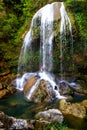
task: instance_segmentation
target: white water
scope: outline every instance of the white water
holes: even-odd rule
[[[43,70],[52,71],[53,63],[52,54],[53,44],[52,46],[53,32],[53,18],[54,20],[53,16],[54,16],[53,4],[50,5],[49,3],[48,5],[43,8],[42,7],[41,13],[42,17],[41,15],[41,24],[40,39],[40,47],[41,45],[40,50],[40,56],[42,56],[41,59],[40,66],[42,66]]]
[[[47,5],[39,10],[34,16],[32,20],[30,29],[28,33],[26,34],[22,48],[19,60],[18,73],[23,74],[25,74],[22,77],[17,79],[17,89],[22,90],[27,80],[33,76],[38,75],[36,76],[40,76],[40,80],[39,78],[36,83],[33,85],[31,89],[27,95],[28,100],[29,99],[33,96],[32,95],[38,86],[38,85],[42,79],[49,82],[51,86],[54,93],[55,93],[55,97],[60,99],[65,97],[61,96],[59,92],[55,88],[55,86],[59,87],[58,86],[55,81],[51,74],[46,72],[52,72],[53,68],[53,42],[54,34],[53,30],[54,14],[54,4],[49,4]],[[26,75],[27,70],[27,66],[28,66],[33,63],[31,63],[31,57],[27,63],[27,59],[28,53],[30,58],[31,55],[32,58],[32,52],[33,52],[32,48],[33,36],[33,28],[35,25],[38,18],[40,19],[40,53],[40,62],[38,66],[38,70],[40,68],[41,71],[38,74],[36,73]],[[71,36],[72,34],[71,24],[68,16],[65,10],[65,8],[63,4],[63,2],[61,2],[61,6],[60,10],[61,18],[60,32],[60,36],[62,37],[62,35],[66,36],[67,27],[65,26],[68,26]],[[60,53],[61,61],[60,66],[61,76],[62,78],[64,73],[63,70],[63,65],[62,61],[63,53],[63,44],[67,44],[65,43],[67,42],[63,43],[62,38],[61,38],[60,39],[61,43],[60,44]],[[27,51],[27,55],[26,53]],[[30,71],[29,69],[28,71]]]

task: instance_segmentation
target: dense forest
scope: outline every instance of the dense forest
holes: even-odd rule
[[[18,0],[20,1],[14,0],[0,0],[0,17],[1,25],[0,23],[1,28],[0,35],[0,42],[1,40],[0,47],[0,72],[3,72],[9,69],[14,73],[18,72],[17,71],[18,57],[19,57],[20,51],[23,41],[23,39],[26,33],[29,29],[31,22],[31,20],[36,11],[45,5],[49,3],[61,1],[62,0],[25,0]],[[81,56],[82,57],[81,53],[84,54],[85,57],[87,57],[87,18],[87,1],[85,0],[64,0],[66,7],[67,5],[67,10],[70,15],[70,13],[71,11],[73,16],[74,16],[76,23],[77,33],[74,26],[73,29],[73,31],[76,36],[78,31],[78,39],[75,35],[74,38],[75,50],[78,55],[77,57]],[[85,61],[84,66],[82,62],[83,67],[86,71],[86,65],[87,67],[86,60]],[[71,20],[72,24],[73,25],[73,20]]]

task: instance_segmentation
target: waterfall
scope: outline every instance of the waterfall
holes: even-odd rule
[[[60,65],[61,79],[64,79],[65,78],[66,68],[67,67],[66,63],[67,63],[66,59],[64,58],[67,58],[67,54],[65,53],[69,53],[70,50],[71,62],[72,66],[73,65],[72,61],[73,49],[73,43],[72,28],[71,23],[66,11],[64,6],[63,2],[61,2],[61,6],[60,10],[61,18],[60,33]],[[68,40],[67,38],[68,35]],[[68,42],[69,40],[69,44]],[[64,62],[65,60],[66,62]]]
[[[53,92],[55,96],[56,97],[60,99],[60,98],[64,98],[64,97],[60,95],[59,91],[55,87],[55,85],[58,89],[58,85],[56,81],[55,80],[54,76],[52,76],[53,66],[53,40],[55,36],[54,29],[54,22],[55,20],[58,22],[58,20],[62,20],[59,22],[60,24],[60,64],[61,79],[63,79],[66,69],[64,63],[63,63],[65,59],[63,59],[63,57],[66,58],[66,56],[64,57],[65,54],[68,53],[68,46],[70,46],[72,47],[70,53],[71,55],[73,52],[73,42],[72,33],[72,29],[71,25],[70,20],[65,9],[63,2],[54,2],[56,3],[49,4],[45,6],[38,11],[37,11],[32,20],[31,24],[30,29],[26,35],[24,39],[24,42],[22,47],[20,56],[19,60],[18,71],[18,73],[24,76],[18,78],[17,81],[17,89],[23,90],[23,88],[25,84],[31,77],[38,76],[39,78],[36,82],[32,87],[30,91],[26,93],[28,94],[25,96],[29,99],[31,99],[34,92],[38,87],[38,86],[42,79],[43,80],[47,81],[50,85]],[[39,63],[40,64],[35,63],[35,59],[33,60],[33,57],[35,57],[37,51],[39,52],[39,56],[40,58]],[[37,64],[38,67],[36,71],[38,71],[39,72],[32,73],[32,66],[36,67],[34,66]],[[39,39],[38,43],[39,47],[39,49],[35,46],[34,48],[34,45],[36,45],[36,39]],[[67,34],[70,38],[70,39],[69,43],[67,43]],[[57,12],[54,11],[59,11],[59,13],[57,17]],[[64,50],[67,50],[65,53]],[[32,63],[32,59],[33,61]]]
[[[28,71],[31,71],[32,70],[31,66],[29,70],[28,69],[27,67],[30,66],[31,62],[33,56],[32,55],[33,52],[32,47],[33,37],[32,39],[33,35],[33,29],[36,25],[37,27],[37,20],[40,18],[41,21],[40,22],[41,26],[40,24],[40,33],[39,31],[40,35],[40,59],[39,63],[40,62],[38,66],[38,70],[39,68],[43,68],[43,70],[52,71],[53,63],[52,51],[53,47],[52,43],[53,35],[53,22],[54,18],[53,17],[54,15],[53,4],[49,4],[47,5],[39,10],[40,11],[37,11],[32,20],[31,24],[30,29],[26,35],[24,39],[24,41],[21,51],[19,60],[18,69],[18,73],[22,73],[22,74]]]

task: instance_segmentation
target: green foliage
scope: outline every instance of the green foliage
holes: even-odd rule
[[[70,130],[67,126],[66,124],[58,123],[57,122],[52,124],[47,125],[46,130],[51,130],[52,127],[54,130]]]
[[[87,36],[86,38],[87,34],[87,15],[86,17],[87,13],[87,4],[86,0],[76,0],[78,1],[72,0],[68,0],[66,1],[67,5],[67,9],[68,7],[71,11],[72,13],[73,11],[74,18],[75,16],[77,31],[78,31],[78,35],[77,39],[73,39],[76,41],[74,42],[78,42],[77,43],[75,47],[77,47],[73,49],[83,52],[81,51],[83,51],[86,46],[87,48]],[[80,48],[78,48],[79,46],[80,44]]]

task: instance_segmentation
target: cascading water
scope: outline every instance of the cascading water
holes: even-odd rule
[[[54,14],[52,13],[54,13],[53,8],[53,4],[49,5],[48,5],[43,8],[41,12],[41,16],[42,14],[41,19],[41,24],[40,39],[40,47],[41,45],[40,51],[40,55],[42,56],[40,64],[41,67],[42,65],[43,70],[50,71],[52,71],[53,62],[52,59],[53,61],[52,56],[52,51],[53,47],[52,43],[53,35],[53,21],[54,17],[53,19]]]
[[[37,27],[37,19],[41,18],[40,19],[40,33],[39,31],[40,35],[40,66],[39,64],[38,68],[42,67],[43,69],[48,71],[52,71],[53,62],[52,55],[52,51],[53,47],[52,43],[53,35],[53,22],[54,18],[52,17],[54,17],[53,4],[49,4],[47,5],[38,11],[34,16],[32,20],[31,26],[29,31],[25,37],[24,42],[22,47],[20,56],[19,61],[18,69],[18,73],[22,73],[22,74],[28,71],[31,71],[31,67],[30,70],[27,70],[27,66],[29,66],[31,62],[33,50],[32,51],[33,33],[33,29],[36,25]]]
[[[54,76],[52,76],[53,64],[53,48],[54,28],[54,22],[57,17],[54,12],[56,7],[61,8],[57,10],[60,10],[61,21],[60,30],[60,52],[61,62],[60,64],[61,78],[64,73],[63,70],[63,59],[62,61],[63,53],[63,46],[67,46],[66,37],[67,29],[68,31],[70,36],[72,37],[72,33],[71,24],[68,16],[66,12],[62,1],[58,3],[56,2],[52,4],[49,4],[39,10],[34,16],[32,20],[31,26],[29,31],[25,37],[20,56],[19,60],[18,73],[22,74],[23,75],[22,78],[18,78],[17,81],[17,89],[23,90],[25,84],[30,78],[34,76],[38,76],[39,78],[29,91],[26,96],[29,99],[31,99],[32,95],[37,88],[38,88],[38,85],[42,79],[49,82],[51,87],[50,88],[54,93],[55,97],[60,99],[65,97],[61,96],[58,90],[58,84],[55,80]],[[39,62],[37,72],[33,73],[28,73],[26,72],[31,72],[32,70],[33,69],[29,68],[30,64],[32,65],[32,58],[35,51],[34,49],[33,51],[33,45],[35,41],[34,36],[34,27],[35,29],[38,25],[38,29],[36,30],[39,30],[38,35],[40,44],[39,42],[40,49],[39,47],[39,55],[40,59]],[[40,68],[40,70],[38,73],[38,69]],[[72,41],[71,39],[71,44],[73,44]],[[55,90],[55,86],[57,87]],[[56,18],[53,17],[56,16]],[[47,86],[49,86],[48,84]],[[57,12],[56,13],[57,15]],[[72,46],[73,48],[73,45]]]

